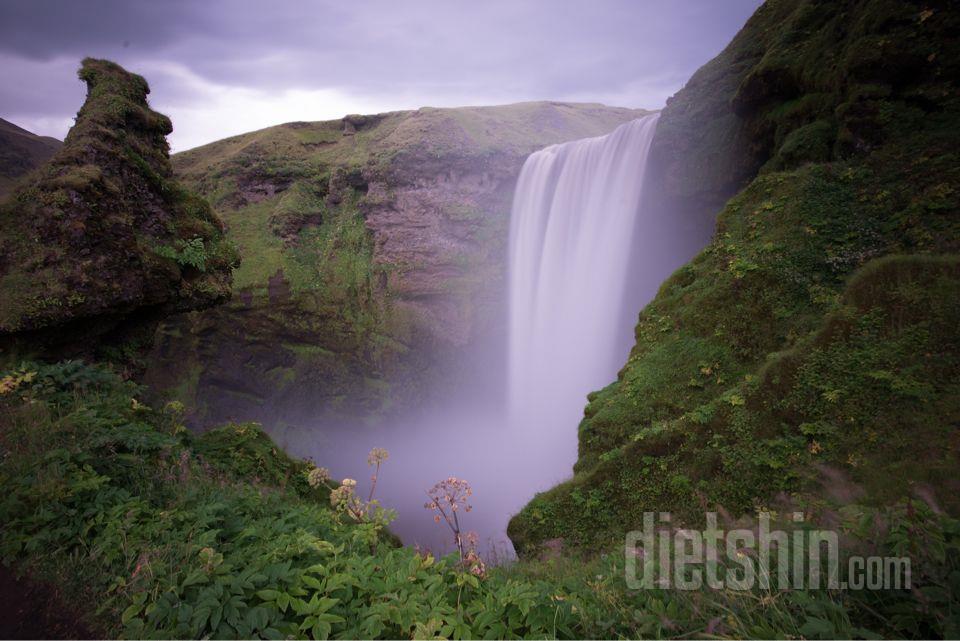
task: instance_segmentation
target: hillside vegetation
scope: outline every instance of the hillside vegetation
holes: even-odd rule
[[[0,560],[55,586],[71,605],[82,605],[83,624],[98,636],[133,638],[561,638],[668,637],[707,634],[741,637],[805,636],[811,638],[952,635],[958,631],[956,619],[935,616],[948,607],[941,593],[804,591],[715,591],[626,590],[623,554],[526,562],[477,574],[462,566],[454,554],[441,560],[426,552],[397,547],[379,519],[357,523],[346,512],[329,507],[332,483],[310,483],[313,463],[288,459],[255,424],[228,424],[197,437],[184,428],[179,404],[153,408],[140,401],[143,390],[105,368],[68,361],[52,365],[26,363],[0,376],[0,484]],[[921,509],[885,513],[890,528],[882,540],[869,528],[871,550],[886,553],[913,551],[915,581],[942,581],[959,567],[952,555],[949,566],[942,554],[960,542],[960,523]]]

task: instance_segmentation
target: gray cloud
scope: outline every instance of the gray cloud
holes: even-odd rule
[[[121,0],[5,0],[0,6],[0,115],[35,122],[69,121],[82,99],[82,87],[70,77],[82,56],[108,57],[144,74],[152,84],[154,106],[194,113],[216,92],[241,89],[245,100],[292,100],[302,92],[336,91],[347,107],[356,104],[377,110],[425,105],[444,106],[537,99],[624,100],[627,106],[659,107],[702,64],[722,49],[758,4],[760,0],[489,0],[477,2],[449,0],[344,2],[328,0],[312,1],[212,0],[208,2]],[[175,141],[179,148],[214,138]],[[312,118],[306,104],[303,118]]]

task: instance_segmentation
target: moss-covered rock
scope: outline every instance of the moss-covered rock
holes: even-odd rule
[[[817,511],[831,500],[819,485],[823,478],[846,479],[865,502],[883,503],[918,493],[954,514],[960,509],[950,471],[957,469],[955,433],[960,366],[957,343],[960,234],[960,104],[957,87],[959,17],[945,5],[892,2],[823,3],[804,0],[775,0],[762,6],[723,53],[700,70],[664,110],[654,145],[662,195],[684,215],[701,215],[713,202],[739,191],[722,208],[711,245],[669,279],[638,319],[635,347],[615,383],[592,395],[579,430],[580,452],[573,479],[534,499],[511,523],[509,532],[519,551],[535,551],[543,541],[560,537],[574,545],[606,544],[638,526],[644,511],[670,511],[689,521],[719,504],[736,516],[781,498]]]
[[[88,84],[88,97],[61,149],[0,207],[0,292],[4,301],[0,315],[0,339],[8,350],[39,351],[51,355],[92,354],[105,345],[118,354],[135,338],[148,338],[154,322],[171,313],[208,306],[227,299],[236,253],[223,239],[222,226],[204,200],[182,188],[173,176],[165,136],[173,129],[168,118],[151,110],[145,100],[149,90],[145,80],[108,61],[85,59],[78,75]]]

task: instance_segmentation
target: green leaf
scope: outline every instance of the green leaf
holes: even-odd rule
[[[345,619],[340,616],[328,613],[324,613],[316,616],[317,621],[323,621],[332,624],[340,623],[344,623]]]
[[[209,580],[208,576],[203,571],[197,570],[188,575],[181,585],[181,588],[185,588],[192,585],[203,583],[207,583]]]
[[[799,630],[803,636],[809,638],[813,637],[827,639],[836,638],[837,635],[833,625],[830,621],[816,617],[808,617],[803,625]]]
[[[269,613],[265,607],[257,606],[248,611],[245,618],[249,626],[257,630],[263,630],[267,626],[269,619]]]
[[[140,604],[135,603],[127,607],[123,612],[121,616],[121,621],[123,625],[126,625],[130,620],[138,615],[142,608]]]
[[[312,633],[313,639],[328,639],[332,628],[330,624],[324,621],[320,621],[313,627]]]
[[[319,580],[313,576],[305,575],[302,579],[304,584],[316,590],[320,591],[324,590],[323,583]]]

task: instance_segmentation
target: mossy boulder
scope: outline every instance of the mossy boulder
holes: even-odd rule
[[[184,189],[173,176],[166,137],[173,130],[169,118],[150,109],[146,100],[149,89],[145,80],[106,60],[85,59],[78,75],[88,86],[88,96],[61,149],[0,207],[0,289],[4,302],[0,316],[0,340],[9,350],[36,351],[49,355],[92,354],[107,344],[114,351],[122,349],[132,336],[149,337],[150,332],[138,331],[171,313],[204,307],[223,301],[229,296],[232,269],[238,256],[224,239],[222,225],[205,200]]]

